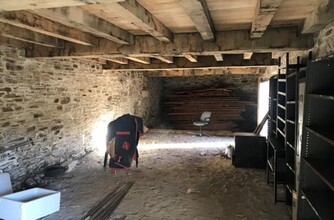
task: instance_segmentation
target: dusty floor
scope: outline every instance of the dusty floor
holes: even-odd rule
[[[192,135],[163,133],[156,131],[150,131],[140,142],[140,155],[139,168],[133,167],[129,173],[121,172],[116,175],[102,168],[102,157],[92,153],[85,157],[73,171],[61,177],[54,179],[49,188],[61,191],[61,210],[43,219],[49,220],[81,219],[85,214],[91,208],[116,186],[127,181],[136,181],[134,185],[113,214],[110,219],[150,219],[154,220],[167,219],[175,220],[180,219],[192,220],[221,219],[263,219],[278,220],[290,219],[286,206],[282,204],[274,204],[273,199],[272,187],[265,184],[264,170],[234,168],[231,164],[231,160],[221,156],[228,144],[233,144],[233,138],[211,137],[197,137]]]

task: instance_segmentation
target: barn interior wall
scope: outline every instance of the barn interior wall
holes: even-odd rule
[[[183,91],[189,92],[201,89],[218,88],[225,88],[231,90],[230,95],[240,98],[240,100],[253,102],[254,104],[250,105],[253,116],[247,119],[250,125],[235,126],[230,122],[232,121],[236,122],[235,117],[230,121],[226,121],[221,115],[220,120],[225,120],[220,122],[212,128],[208,127],[209,130],[223,130],[230,129],[230,131],[251,130],[256,126],[256,108],[257,98],[258,82],[259,74],[231,74],[227,75],[212,75],[204,76],[182,77],[168,77],[164,78],[163,104],[169,101],[169,96],[176,92]],[[164,124],[165,127],[177,128],[181,128],[185,127],[177,125],[169,113],[173,113],[177,110],[170,109],[167,105],[163,105],[163,118],[165,119]],[[186,129],[198,129],[192,125],[190,118]],[[196,112],[196,109],[192,108],[193,109],[188,109],[190,114]],[[201,115],[199,110],[197,114],[192,116],[197,118]],[[213,101],[211,104],[215,105],[218,103]],[[212,108],[208,104],[207,109]],[[198,108],[202,108],[204,106],[198,106]],[[226,125],[231,124],[231,126],[223,126]],[[214,120],[214,114],[212,116]]]
[[[159,78],[148,78],[141,72],[115,72],[108,70],[103,70],[99,64],[93,64],[89,62],[74,60],[41,60],[25,59],[24,51],[11,47],[0,46],[0,159],[0,172],[9,172],[13,180],[18,180],[24,178],[48,165],[60,163],[65,161],[79,158],[91,151],[100,148],[103,152],[105,139],[104,130],[108,122],[125,113],[130,113],[143,117],[146,125],[154,127],[158,116],[159,102],[161,83]]]

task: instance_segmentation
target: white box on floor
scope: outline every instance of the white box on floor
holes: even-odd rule
[[[34,220],[53,213],[59,211],[60,205],[60,192],[39,188],[30,189],[7,195],[0,197],[0,219],[11,220]]]

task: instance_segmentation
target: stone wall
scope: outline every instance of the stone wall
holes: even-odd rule
[[[320,31],[315,39],[315,46],[312,50],[313,53],[315,58],[317,58],[329,55],[334,54],[334,22],[333,22],[329,24],[324,28]]]
[[[25,59],[23,51],[13,48],[0,46],[0,163],[0,171],[11,173],[12,179],[20,179],[31,173],[39,170],[47,165],[58,163],[85,155],[89,151],[100,148],[104,151],[105,129],[108,122],[125,113],[135,114],[144,118],[146,125],[154,126],[158,117],[161,82],[159,78],[146,78],[142,72],[125,73],[102,70],[100,66],[85,62],[76,60],[57,61],[53,60],[39,60]]]

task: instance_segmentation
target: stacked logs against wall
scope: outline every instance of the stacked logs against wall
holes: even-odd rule
[[[199,90],[175,92],[171,95],[167,95],[167,101],[164,103],[170,120],[174,128],[174,129],[189,130],[194,130],[199,129],[191,122],[198,120],[202,112],[207,111],[211,111],[212,113],[209,125],[205,127],[205,130],[214,131],[252,131],[256,125],[256,103],[252,101],[243,101],[241,97],[234,96],[231,89],[221,88],[211,88],[209,89],[203,89]]]

